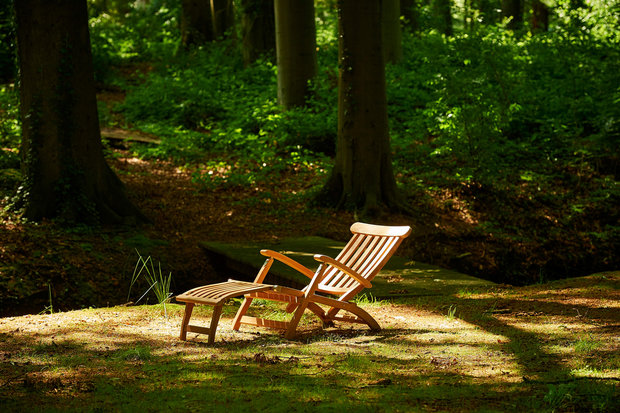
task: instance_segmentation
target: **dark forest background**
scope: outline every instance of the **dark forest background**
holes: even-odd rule
[[[393,170],[405,209],[376,211],[371,220],[389,221],[392,214],[426,229],[405,252],[413,259],[436,263],[498,282],[520,285],[620,268],[619,188],[620,94],[620,3],[601,0],[460,0],[400,1],[400,52],[386,62],[385,75]],[[277,227],[280,215],[294,214],[292,205],[302,204],[320,218],[329,209],[313,203],[325,183],[336,152],[338,113],[338,58],[337,1],[315,1],[317,71],[309,83],[305,104],[284,109],[278,102],[278,68],[274,44],[251,45],[250,19],[263,1],[222,2],[234,12],[225,23],[200,36],[188,30],[186,0],[88,0],[89,26],[100,123],[107,160],[131,155],[150,163],[169,162],[190,175],[195,193],[236,193],[267,184],[273,189],[254,193],[253,209]],[[87,237],[102,232],[95,226],[70,226],[58,220],[41,225],[20,221],[19,212],[9,207],[23,180],[16,28],[11,2],[3,2],[0,10],[0,193],[4,207],[2,236],[8,241],[10,232],[59,231],[70,238],[77,233]],[[25,252],[0,240],[0,284],[5,292],[0,301],[5,306],[36,292],[46,293],[53,277],[68,278],[80,270],[80,264],[58,256],[61,276],[34,269],[29,282],[29,260],[48,253],[29,246]],[[143,235],[144,243],[126,243],[125,254],[133,257],[135,246],[162,246]],[[134,136],[149,137],[121,143],[109,131],[131,131]],[[299,179],[299,183],[282,187],[295,188],[279,194],[280,181]],[[349,209],[352,218],[368,218],[354,208]],[[88,250],[94,243],[83,239],[77,243]],[[160,258],[173,266],[174,259],[161,252]]]

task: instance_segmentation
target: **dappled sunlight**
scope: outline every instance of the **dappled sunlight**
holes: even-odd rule
[[[120,157],[117,159],[121,162],[122,162],[126,163],[130,165],[146,166],[150,163],[149,162],[143,159],[141,159],[137,157]]]
[[[453,409],[463,397],[476,408],[480,402],[467,397],[482,390],[494,406],[503,406],[507,399],[534,391],[539,401],[548,390],[545,381],[552,377],[616,377],[618,372],[590,359],[590,349],[606,349],[606,345],[573,339],[556,324],[578,329],[584,327],[577,322],[569,324],[570,319],[544,324],[538,318],[530,324],[519,324],[520,317],[504,314],[471,316],[467,311],[472,309],[474,300],[445,297],[424,298],[432,307],[376,301],[359,304],[376,317],[384,329],[375,333],[364,326],[337,325],[323,330],[311,314],[305,317],[296,340],[286,341],[279,332],[244,325],[238,333],[231,330],[232,317],[238,305],[235,299],[225,306],[214,344],[209,346],[205,337],[190,333],[186,342],[178,339],[183,306],[175,304],[166,305],[167,319],[161,306],[116,307],[0,319],[0,357],[12,363],[12,372],[0,384],[18,397],[28,397],[32,388],[40,390],[37,399],[58,402],[62,396],[85,400],[135,393],[146,399],[157,398],[161,387],[168,392],[216,394],[226,389],[226,394],[252,394],[257,387],[266,386],[286,400],[299,400],[299,393],[309,400],[333,399],[334,392],[353,392],[367,402],[371,400],[407,403],[411,400],[426,400],[436,407],[445,402],[444,409]],[[198,324],[208,323],[212,309],[207,306],[197,306],[195,319]],[[275,307],[258,305],[257,311],[273,312]],[[554,369],[558,366],[566,367],[550,376],[543,369]],[[574,358],[576,352],[585,356],[575,363],[563,362]],[[589,330],[580,329],[582,337],[590,337]],[[314,388],[313,392],[296,392],[301,388]]]

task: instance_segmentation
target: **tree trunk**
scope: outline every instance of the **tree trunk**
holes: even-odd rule
[[[400,0],[382,0],[382,27],[384,61],[395,64],[401,61],[403,56],[402,45],[402,38],[400,22]]]
[[[112,223],[143,221],[144,217],[126,197],[123,185],[106,163],[101,145],[88,26],[86,0],[20,0],[15,2],[20,72],[20,87],[22,130],[21,154],[25,180],[18,195],[17,207],[23,210],[23,216],[28,219],[58,218],[69,222]]]
[[[308,92],[308,81],[316,75],[317,71],[316,44],[316,36],[314,6],[313,0],[275,0],[276,49],[278,72],[278,102],[286,109],[304,105]]]
[[[261,56],[266,56],[270,61],[275,62],[275,20],[273,3],[268,1],[260,0],[240,0],[242,35],[242,53],[245,66],[248,66]]]
[[[213,24],[209,0],[181,0],[181,43],[183,47],[187,48],[191,46],[202,45],[214,39]]]
[[[338,207],[355,208],[363,208],[365,213],[375,213],[382,205],[397,206],[396,185],[391,163],[391,153],[388,126],[385,74],[380,31],[380,3],[375,0],[339,0],[338,5],[339,41],[339,96],[337,149],[334,167],[319,199]]]
[[[537,32],[547,31],[549,24],[549,17],[550,11],[547,5],[540,0],[532,0],[532,13],[531,17],[532,31]]]
[[[452,5],[451,6],[452,0],[433,0],[432,3],[433,27],[437,29],[441,33],[445,34],[447,36],[452,36],[453,32]]]
[[[502,0],[502,16],[505,18],[511,18],[507,26],[510,30],[517,30],[521,28],[523,23],[523,0]]]
[[[212,23],[212,28],[215,39],[224,37],[228,31],[234,27],[234,15],[233,0],[210,0]]]

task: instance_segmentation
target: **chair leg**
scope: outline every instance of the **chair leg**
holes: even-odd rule
[[[186,341],[187,329],[190,320],[193,309],[195,304],[193,303],[187,302],[185,305],[185,310],[184,315],[181,326],[180,336],[180,340]]]
[[[222,305],[216,305],[213,310],[212,319],[209,326],[208,343],[209,344],[213,344],[215,337],[217,327],[222,311]]]
[[[370,329],[374,331],[381,330],[381,328],[376,320],[368,313],[364,310],[357,306],[353,306],[355,307],[347,308],[346,310],[356,315],[364,321],[368,325]]]
[[[235,317],[233,321],[233,325],[232,329],[235,331],[238,331],[240,327],[242,317],[244,316],[253,300],[253,298],[247,297],[245,297],[243,302],[239,309],[238,310]]]
[[[294,338],[296,334],[296,329],[299,322],[308,304],[307,302],[302,302],[298,307],[289,323],[285,334],[285,338],[290,340]]]

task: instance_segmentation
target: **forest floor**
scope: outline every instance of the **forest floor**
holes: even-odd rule
[[[139,254],[161,264],[164,274],[172,273],[172,292],[178,293],[198,284],[217,280],[226,274],[217,274],[211,267],[199,245],[202,241],[243,242],[272,241],[287,237],[320,236],[341,241],[348,241],[350,224],[361,219],[355,212],[326,209],[312,205],[306,192],[319,184],[326,174],[319,166],[299,168],[289,165],[250,185],[225,185],[206,188],[194,182],[192,176],[199,166],[180,165],[166,161],[141,159],[124,147],[107,150],[108,162],[127,186],[127,192],[152,223],[138,227],[65,227],[55,222],[27,223],[5,214],[0,221],[0,265],[1,277],[0,316],[42,312],[48,305],[61,310],[122,304],[139,298],[136,294],[144,285],[137,284],[133,296],[129,296],[129,287]],[[550,247],[552,240],[538,239],[528,241],[518,237],[500,240],[498,236],[476,233],[476,211],[468,210],[467,202],[456,195],[439,193],[435,198],[410,196],[407,200],[409,208],[419,212],[412,216],[387,212],[371,220],[376,223],[411,225],[414,231],[397,252],[402,256],[492,280],[498,272],[510,270],[518,275],[526,266],[552,259],[569,269],[572,260],[579,258],[583,264],[594,251],[584,248],[583,243],[571,236],[554,240],[563,243]],[[532,206],[529,210],[521,207],[511,220],[525,228],[544,214],[552,213]],[[9,200],[0,198],[0,209]],[[596,272],[596,267],[587,272],[581,271],[583,275]],[[614,251],[598,251],[613,256]],[[448,207],[445,198],[452,198]]]
[[[128,301],[136,301],[147,288],[138,282],[128,291],[138,254],[162,263],[162,271],[173,275],[172,293],[218,279],[198,245],[199,241],[264,241],[311,234],[345,241],[356,216],[349,212],[309,208],[303,200],[279,195],[302,190],[316,182],[316,174],[289,169],[279,179],[249,187],[202,190],[192,182],[190,169],[167,162],[142,160],[119,148],[109,152],[109,162],[128,187],[128,192],[153,223],[137,228],[65,228],[53,222],[25,223],[6,218],[1,222],[0,254],[12,293],[26,295],[25,301],[4,296],[0,332],[0,403],[15,412],[32,407],[48,411],[135,410],[148,406],[152,410],[226,410],[242,407],[274,411],[307,410],[343,411],[370,405],[372,411],[523,411],[617,411],[620,376],[620,273],[609,272],[522,287],[503,285],[477,289],[464,289],[453,294],[412,297],[382,301],[362,299],[360,305],[375,316],[384,329],[377,333],[344,325],[323,331],[310,315],[304,319],[299,339],[288,342],[277,333],[251,328],[232,333],[229,323],[239,303],[236,299],[227,304],[214,346],[208,346],[204,337],[190,334],[188,342],[178,341],[181,305],[151,306],[117,306]],[[416,257],[416,244],[437,243],[434,264],[449,266],[466,236],[457,211],[442,214],[427,210],[416,218],[394,215],[379,216],[374,222],[412,225],[415,231],[398,252],[403,256]],[[197,309],[197,320],[207,324],[211,308]],[[272,315],[280,310],[264,303],[256,311]]]
[[[138,254],[162,263],[162,273],[172,273],[172,293],[219,279],[198,243],[202,241],[271,241],[287,237],[317,235],[342,241],[349,239],[349,225],[360,218],[353,213],[308,206],[308,198],[292,196],[314,186],[324,173],[318,169],[287,168],[252,186],[217,187],[206,190],[192,182],[192,168],[170,162],[140,159],[124,148],[109,149],[108,161],[126,185],[132,199],[152,222],[148,225],[122,228],[64,227],[55,222],[25,223],[6,215],[0,223],[0,264],[3,272],[0,327],[0,403],[15,412],[32,407],[53,411],[134,410],[148,406],[154,410],[199,410],[209,405],[214,412],[241,407],[291,411],[291,405],[303,410],[345,411],[360,406],[372,406],[372,411],[523,411],[613,411],[618,409],[620,373],[620,294],[620,273],[609,272],[522,287],[503,285],[439,296],[419,296],[385,301],[361,300],[361,306],[374,315],[385,329],[378,333],[342,325],[323,332],[310,316],[305,319],[299,339],[289,343],[278,334],[250,328],[234,334],[229,323],[239,301],[227,304],[215,346],[208,346],[203,338],[191,335],[189,342],[177,341],[182,306],[169,303],[163,316],[161,306],[118,306],[138,299],[148,288],[141,280],[129,290]],[[484,243],[471,238],[471,226],[463,208],[446,208],[441,198],[436,204],[410,199],[411,207],[421,212],[415,217],[387,213],[372,222],[413,225],[414,231],[398,251],[401,255],[454,269],[456,260],[468,259],[472,269],[487,262]],[[196,313],[206,324],[210,309],[202,308]],[[265,304],[257,310],[271,314],[280,311]]]
[[[186,342],[178,340],[182,309],[180,305],[123,306],[56,313],[0,318],[0,402],[7,411],[41,410],[46,411],[185,411],[189,410],[350,411],[354,410],[383,411],[555,411],[618,411],[620,398],[620,272],[610,272],[526,287],[493,286],[459,291],[451,295],[426,296],[387,301],[360,300],[360,306],[375,316],[384,329],[375,333],[362,326],[340,325],[324,330],[310,313],[303,318],[297,339],[290,341],[269,330],[243,326],[239,332],[231,331],[231,320],[240,302],[237,298],[226,304],[214,345],[207,345],[205,336],[190,333]],[[207,325],[212,307],[198,306],[192,322]],[[251,308],[260,316],[282,312],[268,302]]]

